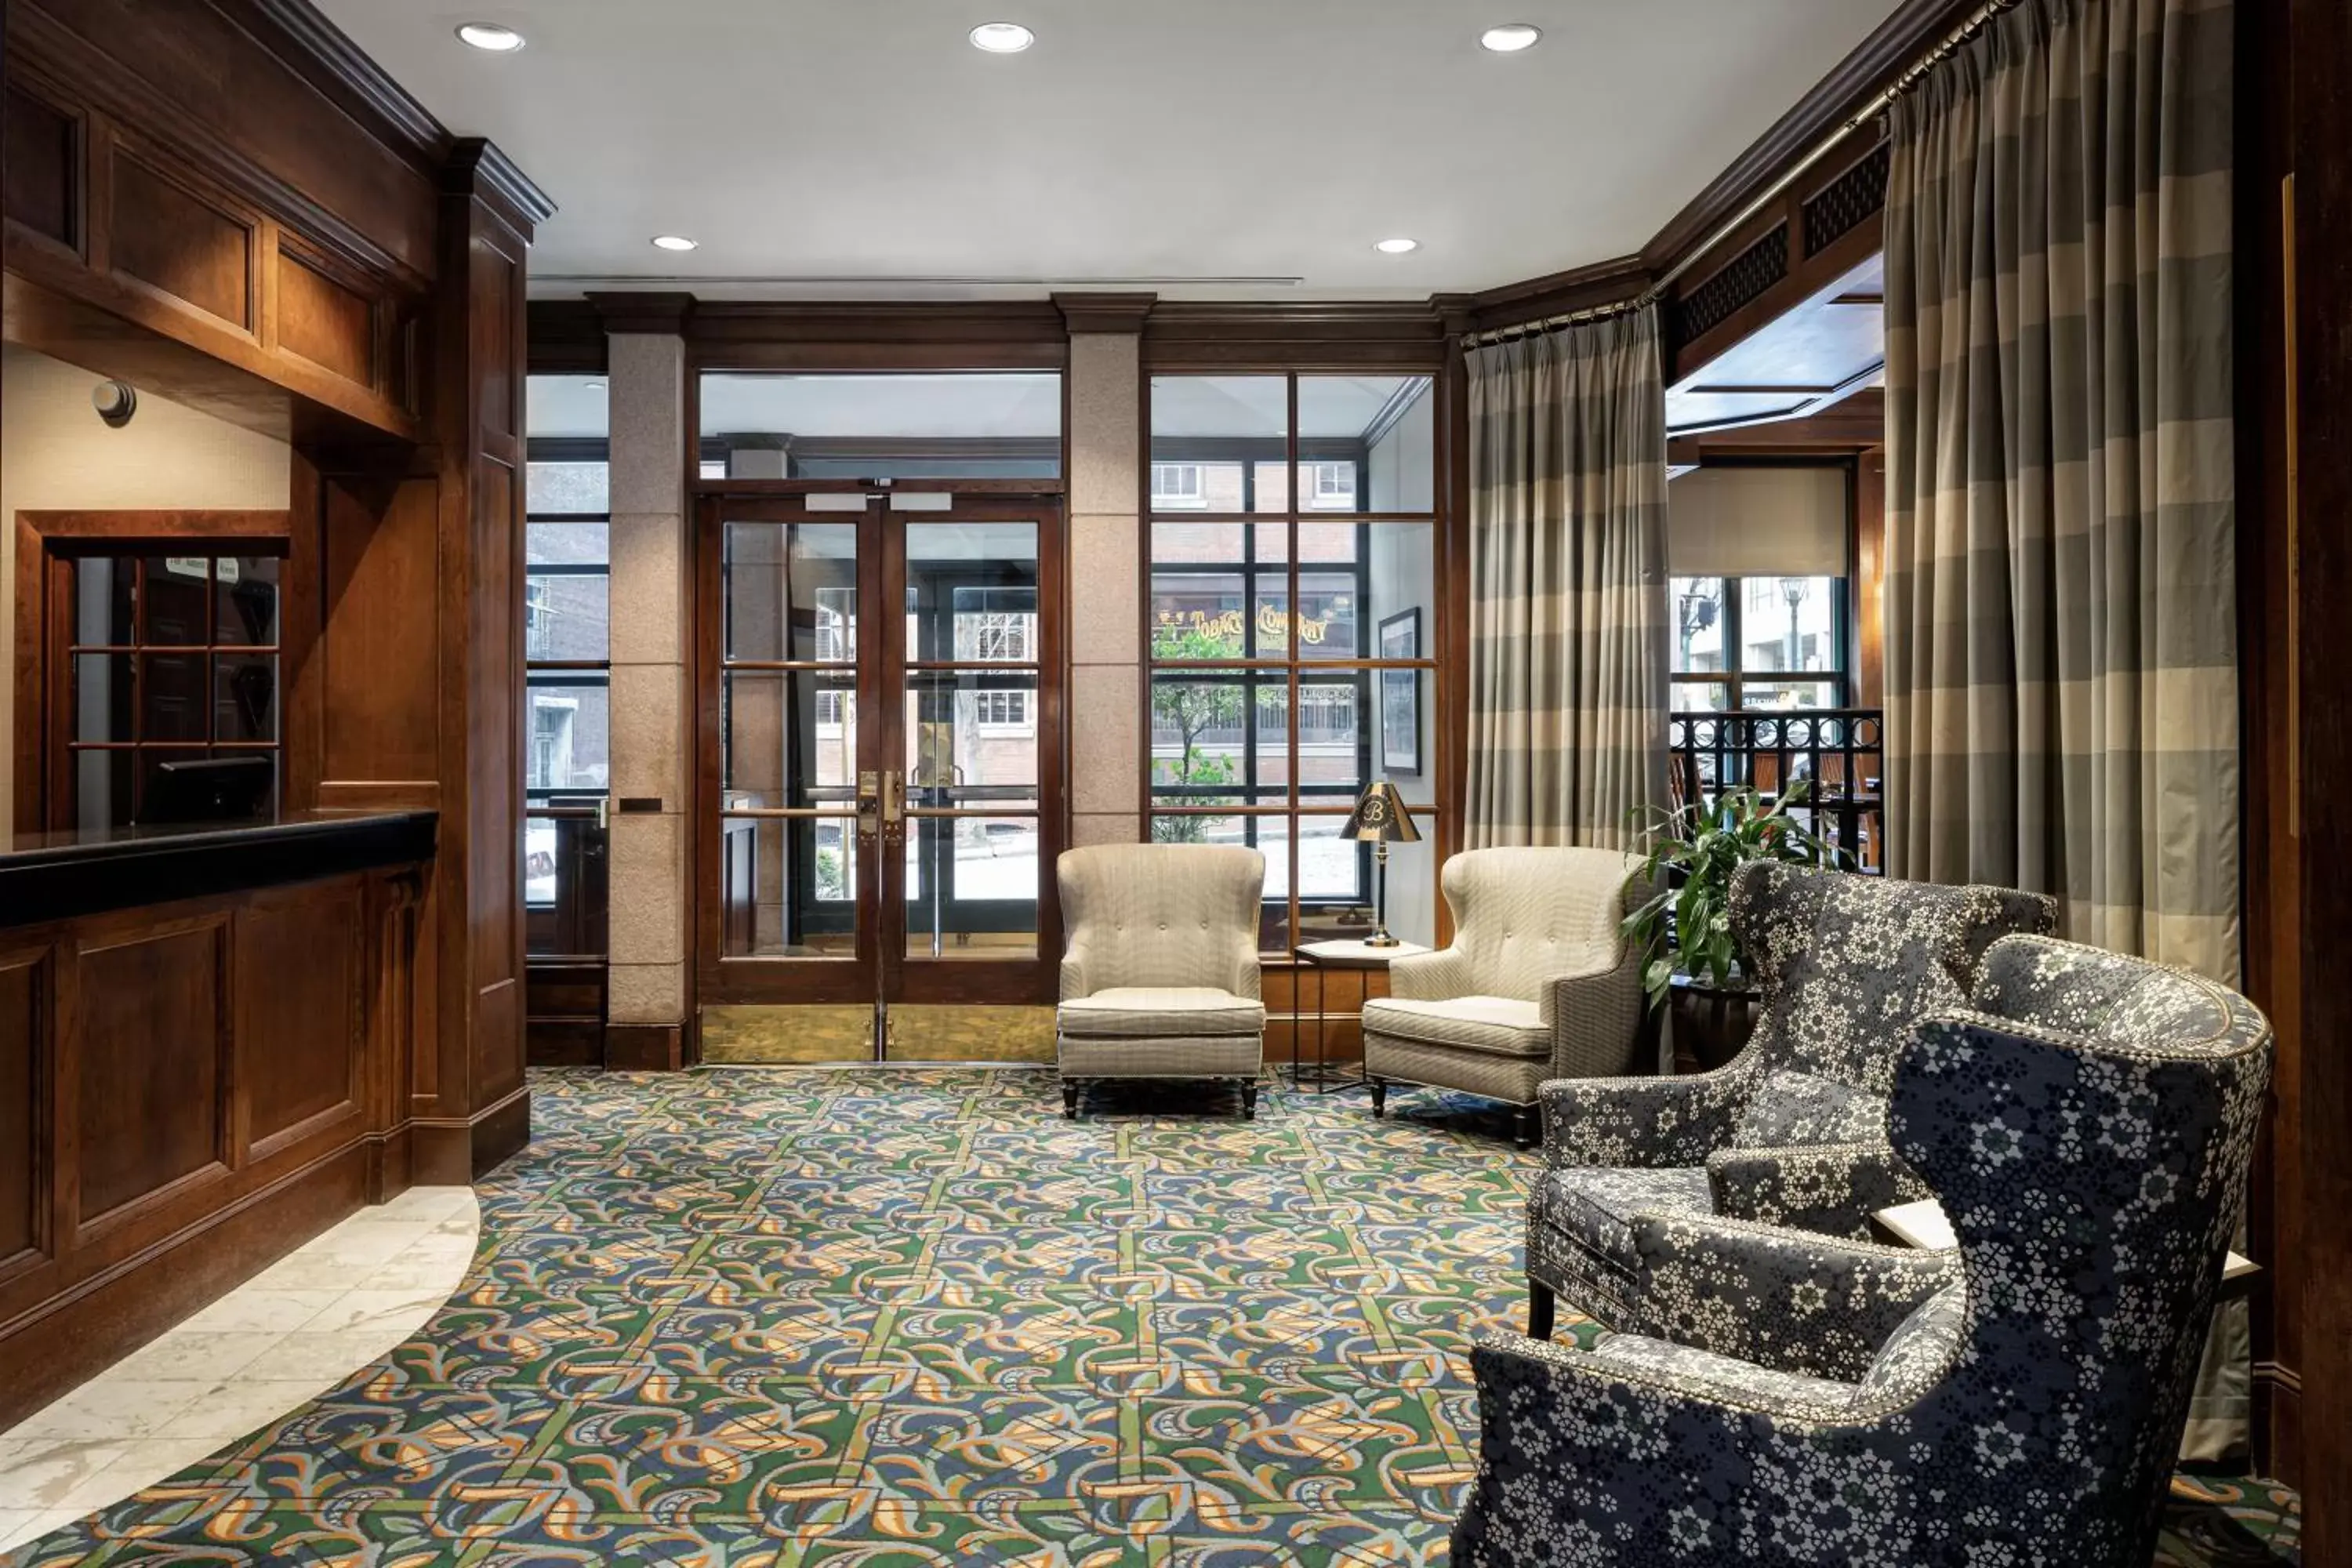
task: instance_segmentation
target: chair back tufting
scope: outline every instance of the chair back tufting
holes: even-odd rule
[[[1883,1095],[1889,1089],[1897,1048],[1912,1024],[1932,1013],[1963,1006],[1982,957],[1997,940],[2012,932],[2047,933],[2055,925],[2055,902],[2045,896],[2000,888],[1900,881],[1773,862],[1750,862],[1734,877],[1730,910],[1736,936],[1763,995],[1756,1027],[1740,1062],[1752,1069],[1792,1069]]]
[[[1265,858],[1257,849],[1230,846],[1132,844],[1085,847],[1064,852],[1057,860],[1057,879],[1067,938],[1063,998],[1121,987],[1208,987],[1255,999],[1260,995],[1258,946]],[[1072,992],[1073,977],[1082,974],[1085,991]]]
[[[1641,862],[1616,851],[1587,847],[1498,847],[1460,852],[1445,861],[1441,883],[1456,924],[1454,950],[1464,957],[1470,994],[1538,1002],[1544,983],[1567,975],[1613,969],[1623,951],[1624,884]]]
[[[1956,1230],[1969,1299],[1960,1353],[1948,1374],[1905,1414],[1909,1434],[1948,1455],[1947,1511],[1975,1521],[1988,1559],[2117,1564],[2149,1562],[2229,1241],[2239,1221],[2272,1052],[2270,1026],[2245,998],[2195,975],[2040,936],[2011,935],[1992,945],[1967,1009],[1924,1020],[1900,1055],[1888,1121],[1895,1147],[1930,1184]]]

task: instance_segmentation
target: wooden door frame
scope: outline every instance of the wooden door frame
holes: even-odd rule
[[[278,717],[281,800],[292,786],[288,765],[290,695],[310,648],[310,617],[290,612],[305,566],[290,510],[171,509],[163,510],[28,510],[16,513],[15,729],[15,827],[19,833],[55,830],[73,826],[63,810],[70,795],[56,727],[70,698],[69,642],[72,625],[72,562],[81,557],[175,548],[278,557],[289,563],[280,584]]]
[[[906,480],[905,492],[952,492],[958,503],[942,511],[893,512],[882,488],[852,480],[704,480],[696,484],[692,544],[694,678],[693,931],[697,1005],[855,1005],[881,997],[909,1005],[961,1003],[1050,1005],[1058,972],[1062,916],[1053,863],[1067,841],[1066,508],[1058,481],[959,481]],[[904,584],[906,522],[1033,521],[1038,528],[1037,720],[1040,865],[1037,949],[1030,961],[911,961],[906,956],[903,856],[860,855],[856,892],[860,908],[897,917],[861,920],[861,939],[881,943],[877,952],[840,963],[725,958],[719,890],[724,847],[718,805],[722,790],[719,719],[724,621],[720,577],[724,522],[732,519],[782,522],[858,522],[860,529],[859,613],[879,634],[862,645],[856,677],[859,728],[858,770],[904,765],[903,701],[885,701],[892,686],[904,694],[904,609],[889,614],[888,591]],[[802,502],[810,494],[859,494],[872,496],[864,511],[811,512]],[[887,897],[881,883],[887,859],[898,873]],[[822,969],[845,984],[815,985]]]

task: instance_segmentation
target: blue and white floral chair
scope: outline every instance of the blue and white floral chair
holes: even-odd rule
[[[1780,1229],[1654,1215],[1637,1221],[1641,1287],[1655,1295],[1684,1342],[1608,1335],[1591,1352],[1512,1335],[1483,1336],[1472,1352],[1484,1429],[1479,1475],[1453,1539],[1453,1562],[1473,1568],[1885,1563],[1924,1568],[1986,1563],[2144,1568],[2154,1553],[2158,1519],[2242,1196],[2271,1058],[2270,1026],[2242,996],[2180,972],[2041,937],[2011,936],[1993,945],[1969,1003],[1916,1024],[1897,1060],[1889,1119],[1893,1148],[1931,1184],[1958,1235],[1958,1255],[1910,1254]]]
[[[1716,1072],[1687,1077],[1562,1079],[1542,1087],[1546,1169],[1530,1194],[1526,1253],[1532,1335],[1549,1336],[1555,1294],[1612,1330],[1658,1332],[1634,1285],[1634,1216],[1648,1213],[1710,1215],[1865,1239],[1872,1211],[1927,1194],[1885,1141],[1885,1106],[1897,1050],[1918,1018],[1961,1004],[1985,951],[2003,934],[2051,931],[2056,910],[2049,898],[2002,889],[1894,881],[1768,862],[1746,865],[1734,880],[1729,914],[1763,997],[1753,1037],[1737,1059]]]

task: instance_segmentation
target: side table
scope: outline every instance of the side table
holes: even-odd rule
[[[1326,995],[1328,972],[1337,969],[1385,971],[1394,959],[1434,951],[1427,946],[1408,942],[1387,947],[1373,947],[1360,940],[1328,940],[1300,944],[1291,949],[1294,961],[1303,969],[1313,968],[1318,980],[1316,1020],[1317,1047],[1312,1064],[1303,1063],[1300,1044],[1300,1016],[1294,999],[1290,1070],[1293,1086],[1320,1093],[1363,1086],[1367,1082],[1360,1065],[1352,1075],[1334,1079],[1335,1066],[1328,1060]]]

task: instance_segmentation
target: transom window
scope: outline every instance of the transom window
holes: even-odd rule
[[[1675,631],[1674,707],[1677,711],[1837,708],[1847,702],[1846,579],[1828,576],[1749,576],[1746,577],[1675,577],[1670,580],[1670,607]]]

